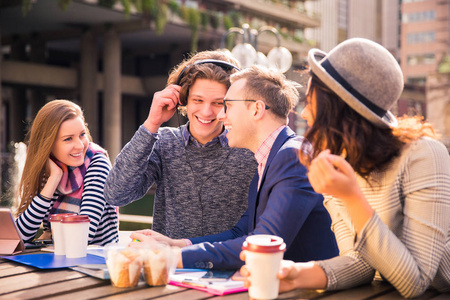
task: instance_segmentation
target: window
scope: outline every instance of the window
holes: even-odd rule
[[[435,54],[433,53],[427,53],[429,54],[424,54],[423,57],[423,64],[435,64]]]
[[[425,0],[402,0],[403,3],[407,3],[420,2],[427,1]]]
[[[428,43],[436,41],[435,40],[435,33],[434,31],[430,31],[428,32],[421,32],[411,33],[407,35],[407,43],[410,44]]]
[[[436,18],[436,13],[433,9],[429,11],[415,12],[416,13],[404,14],[402,16],[402,23],[408,23],[423,22],[434,21]]]
[[[418,65],[423,64],[427,65],[428,64],[435,64],[435,54],[433,53],[425,53],[427,54],[422,54],[408,55],[407,60],[407,65],[410,66]]]
[[[414,66],[412,65],[417,65],[418,63],[418,57],[416,56],[408,56],[407,59],[407,65]]]

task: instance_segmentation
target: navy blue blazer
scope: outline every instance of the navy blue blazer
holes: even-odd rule
[[[331,230],[331,219],[323,204],[323,197],[319,194],[315,193],[308,180],[306,168],[299,162],[298,154],[303,138],[296,135],[290,128],[286,127],[279,134],[272,147],[262,176],[260,189],[257,188],[259,178],[257,171],[249,187],[248,208],[236,225],[230,230],[218,234],[190,239],[194,245],[182,249],[183,267],[188,268],[220,268],[237,269],[245,263],[238,258],[243,243],[248,235],[259,234],[270,234],[282,237],[287,245],[287,250],[284,255],[284,259],[292,260],[298,262],[327,259],[338,255],[338,249],[334,235]]]

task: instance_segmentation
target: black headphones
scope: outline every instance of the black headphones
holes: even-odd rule
[[[238,67],[232,64],[225,61],[212,59],[202,59],[204,60],[199,60],[195,61],[192,65],[187,65],[180,73],[177,79],[176,84],[176,85],[180,85],[180,82],[183,77],[183,76],[187,69],[194,65],[197,65],[210,63],[220,67],[225,70],[228,71],[233,69],[233,68],[239,71]]]

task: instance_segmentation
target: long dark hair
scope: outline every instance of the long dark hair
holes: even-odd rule
[[[394,129],[377,127],[360,115],[343,101],[316,76],[312,72],[309,91],[306,97],[308,101],[314,92],[316,96],[314,123],[304,137],[312,144],[312,150],[309,151],[310,155],[305,154],[307,144],[300,152],[300,159],[307,167],[313,158],[317,157],[322,150],[329,149],[335,155],[345,155],[345,158],[359,175],[366,179],[374,171],[383,171],[387,169],[391,161],[400,154],[402,147],[407,143],[422,136],[429,136],[437,138],[430,124],[422,122],[421,118],[413,117],[399,118],[399,126]]]

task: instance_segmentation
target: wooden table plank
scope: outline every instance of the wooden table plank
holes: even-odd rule
[[[16,275],[21,274],[30,273],[34,271],[32,268],[25,266],[11,266],[7,268],[0,269],[0,278],[4,278],[4,277]]]
[[[175,286],[169,285],[162,287],[150,287],[143,282],[139,285],[143,288],[131,290],[126,293],[126,297],[133,300],[146,299],[158,297],[163,297],[166,299],[171,296],[174,295],[184,294],[188,289]],[[101,299],[123,299],[125,295],[121,294],[118,294],[110,296]],[[180,299],[187,300],[192,298],[180,296]]]
[[[127,292],[125,295],[131,299],[144,299],[155,298],[163,296],[164,299],[181,300],[187,300],[210,299],[212,298],[217,299],[221,299],[223,298],[233,300],[248,300],[248,293],[246,292],[231,294],[226,296],[220,297],[204,292],[193,289],[179,287],[171,285],[167,285],[166,287],[148,287],[144,289],[135,290]],[[123,294],[119,294],[117,295],[109,296],[101,299],[123,299]]]
[[[56,271],[54,270],[49,271],[45,270],[38,270],[33,272],[1,278],[0,283],[0,296],[4,294],[10,293],[39,286],[44,285],[50,284],[58,282],[62,282],[68,280],[87,276],[71,270],[65,269]]]
[[[110,284],[104,286],[91,288],[84,290],[73,290],[68,294],[58,295],[45,298],[48,299],[52,299],[57,300],[55,299],[67,300],[69,296],[71,299],[93,299],[112,295],[121,294],[123,298],[127,292],[128,293],[135,289],[142,288],[138,286],[133,288],[120,288],[114,287]]]
[[[1,270],[13,267],[15,266],[14,264],[8,261],[1,259],[0,260],[1,260],[0,263],[0,270]]]
[[[372,284],[366,285],[361,286],[357,288],[335,291],[331,293],[326,292],[320,299],[333,300],[342,300],[340,299],[353,300],[368,299],[377,297],[390,292],[395,289],[389,284],[384,282],[378,282],[374,281]]]
[[[86,290],[73,290],[67,295],[59,295],[51,297],[47,297],[46,299],[50,299],[57,300],[57,299],[66,300],[69,295],[72,300],[72,298],[77,299],[114,298],[118,298],[123,299],[124,297],[132,299],[147,299],[153,297],[160,297],[165,295],[169,295],[173,293],[183,292],[185,289],[173,286],[165,287],[149,287],[144,281],[140,281],[137,287],[129,288],[119,288],[115,287],[110,284],[104,286],[91,288]]]
[[[318,290],[298,289],[299,290],[295,290],[283,293],[279,295],[278,299],[291,299],[295,298],[300,299],[312,299],[324,296],[329,294],[331,293],[325,293],[322,291]]]
[[[117,288],[112,286],[109,280],[100,280],[69,269],[43,270],[9,261],[0,259],[0,299],[59,299],[63,300],[76,299],[80,300],[97,298],[116,299],[151,299],[149,298],[176,300],[198,300],[203,299],[248,300],[248,292],[232,294],[224,296],[216,296],[196,290],[169,285],[164,287],[150,287],[143,280],[135,288]],[[278,299],[319,299],[323,300],[346,299],[354,300],[365,299],[374,299],[378,300],[391,299],[403,299],[400,295],[388,282],[373,282],[372,284],[341,291],[326,292],[315,290],[296,290],[281,294]],[[434,290],[427,290],[418,300],[445,300],[450,299],[450,293],[441,294]]]
[[[248,292],[239,292],[241,293],[236,293],[230,294],[223,296],[215,297],[214,300],[218,299],[233,300],[248,300],[249,298]],[[212,296],[211,294],[210,296]]]
[[[398,291],[395,290],[387,294],[381,296],[373,299],[381,300],[398,299],[403,299],[403,298]],[[416,300],[421,300],[434,299],[433,297],[437,296],[439,293],[435,290],[427,290],[425,293],[418,297],[413,298]],[[450,299],[449,295],[447,299]]]
[[[450,299],[450,291],[449,293],[441,294],[438,295],[430,299],[435,300],[446,300]]]
[[[110,285],[109,281],[105,281],[87,276],[86,277],[70,280],[42,286],[38,286],[30,289],[27,289],[7,294],[0,297],[3,299],[46,299],[51,296],[63,294],[65,295],[66,299],[71,298],[71,293],[75,290],[89,289],[100,286],[105,285]]]
[[[193,289],[187,289],[186,291],[182,293],[172,294],[164,297],[164,300],[191,300],[197,300],[208,299],[212,298],[217,299],[214,295],[204,292]],[[245,298],[248,299],[248,298],[249,297]]]

